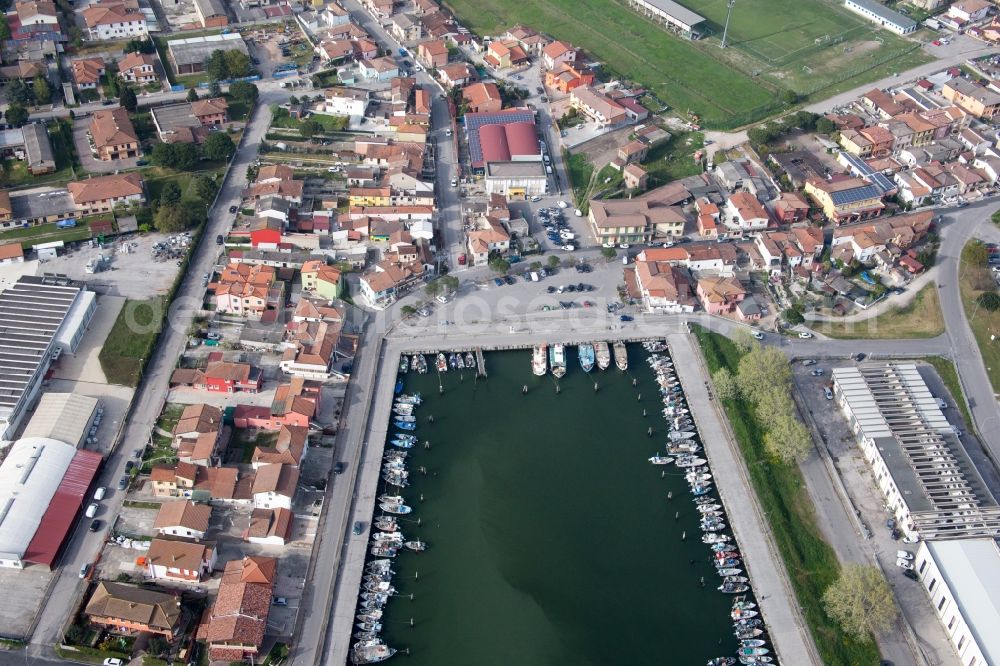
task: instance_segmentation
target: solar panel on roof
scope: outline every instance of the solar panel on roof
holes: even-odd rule
[[[516,109],[517,110],[508,110],[498,113],[477,113],[465,114],[464,119],[468,141],[471,161],[473,165],[482,166],[483,156],[478,128],[488,125],[504,124],[520,122],[534,122],[535,118],[532,111]]]
[[[868,185],[866,186],[853,188],[846,190],[831,193],[831,199],[835,205],[842,205],[873,198],[877,198],[881,196],[882,190],[874,185]]]

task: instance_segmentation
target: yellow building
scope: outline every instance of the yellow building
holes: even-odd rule
[[[883,192],[880,188],[860,178],[848,178],[832,181],[813,178],[807,181],[804,190],[823,210],[827,218],[839,224],[858,221],[878,216],[883,212],[885,206],[882,202]]]
[[[391,189],[388,187],[356,187],[349,190],[349,207],[391,206]]]

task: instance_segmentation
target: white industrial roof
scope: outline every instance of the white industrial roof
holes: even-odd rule
[[[13,444],[10,451],[0,468],[0,558],[19,561],[31,541],[52,498],[59,486],[76,453],[76,447],[52,439],[40,438],[22,438]]]
[[[962,539],[957,540],[925,542],[955,599],[961,612],[988,664],[1000,664],[1000,578],[997,574],[1000,569],[1000,553],[996,541],[989,539]]]
[[[93,397],[67,393],[44,393],[23,433],[22,438],[48,438],[69,444],[75,447],[83,440],[89,428],[99,401]]]

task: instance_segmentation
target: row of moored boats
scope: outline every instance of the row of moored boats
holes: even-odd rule
[[[392,584],[393,560],[401,551],[421,552],[427,548],[427,544],[419,540],[406,538],[400,528],[400,522],[413,511],[398,491],[409,485],[407,463],[410,451],[418,441],[413,432],[416,428],[416,411],[422,402],[420,394],[401,394],[402,386],[398,385],[392,410],[395,429],[387,442],[392,446],[384,452],[382,474],[387,490],[378,496],[378,507],[381,513],[373,519],[369,548],[371,559],[366,563],[359,597],[354,636],[356,640],[351,649],[351,661],[355,664],[367,664],[383,662],[398,652],[385,644],[380,635],[384,609],[390,598],[398,592]],[[421,355],[416,355],[413,366],[419,372]],[[403,366],[401,361],[400,372],[406,372]]]
[[[628,366],[627,352],[624,343],[620,341],[616,342],[610,347],[606,340],[593,343],[586,343],[578,345],[577,351],[581,369],[588,374],[595,366],[602,370],[606,370],[610,365],[613,353],[616,366],[623,371],[627,370]],[[534,375],[543,376],[551,370],[553,376],[560,378],[566,374],[567,364],[567,345],[558,343],[550,346],[543,344],[534,347],[532,357],[532,370]]]
[[[473,369],[477,367],[475,356],[470,352],[455,352],[449,353],[439,352],[433,360],[434,366],[438,372],[446,372],[450,369],[454,370]],[[414,354],[410,356],[404,354],[400,356],[399,371],[404,374],[411,370],[420,374],[425,374],[428,370],[428,363],[424,354]]]
[[[753,602],[748,600],[746,595],[751,591],[749,578],[744,574],[742,557],[732,536],[727,533],[726,518],[721,500],[714,496],[713,478],[706,458],[700,456],[702,449],[694,423],[671,359],[667,354],[668,346],[661,342],[648,342],[643,345],[650,354],[647,360],[655,374],[664,405],[663,414],[669,426],[665,451],[654,455],[648,460],[655,465],[674,465],[683,471],[698,513],[703,542],[710,547],[712,560],[721,581],[717,588],[721,593],[736,595],[731,614],[735,636],[739,642],[737,657],[720,657],[709,661],[709,666],[724,666],[738,662],[747,665],[769,664],[773,662],[763,637],[766,630]]]

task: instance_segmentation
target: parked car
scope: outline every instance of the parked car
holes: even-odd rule
[[[363,533],[364,529],[364,523],[360,521],[355,521],[353,526],[352,531],[354,535],[359,535]]]
[[[493,283],[498,287],[504,286],[505,282],[504,280],[498,277],[499,278],[494,278]]]
[[[211,332],[206,335],[206,338],[210,340],[221,341],[223,338],[222,334],[215,332]]]
[[[809,339],[813,337],[813,333],[806,331],[804,332],[799,332],[797,336],[801,339]]]
[[[233,214],[237,213],[238,209],[238,206],[234,205],[233,205],[229,207],[229,214]]]
[[[634,320],[633,316],[623,314],[619,316],[619,320],[622,322],[630,322]]]
[[[102,520],[96,519],[91,522],[89,529],[90,532],[96,532],[100,530],[102,524]]]
[[[816,368],[818,369],[813,369],[810,373],[811,375],[815,377],[819,377],[824,375],[824,369],[820,369]]]
[[[129,476],[122,476],[119,480],[117,488],[120,490],[124,490],[128,487],[129,481]]]
[[[758,340],[762,340],[764,339],[764,335],[762,332],[754,330],[751,334],[754,338]]]
[[[912,570],[913,564],[909,560],[900,558],[896,560],[896,566],[900,567],[906,570]]]
[[[576,249],[574,245],[568,244],[564,244],[561,249],[565,251],[570,252],[574,251]]]
[[[105,496],[107,490],[103,487],[98,487],[95,491],[93,498],[96,501],[101,501]]]
[[[224,243],[224,236],[220,234],[221,235],[217,235],[216,240],[216,244],[219,245],[223,245]]]
[[[905,550],[897,550],[896,557],[897,555],[897,559],[913,560],[914,556],[912,552]]]
[[[806,359],[802,361],[802,365],[805,366],[811,366],[816,364],[818,362],[814,359]]]
[[[561,209],[565,209],[569,207],[568,206],[567,202],[561,200],[557,202],[557,206]]]
[[[853,358],[856,362],[860,362],[863,361],[866,356],[864,353],[856,353]]]
[[[88,518],[94,518],[98,510],[99,506],[97,503],[91,503],[87,508],[84,515]]]
[[[832,390],[828,387],[824,387],[824,393],[825,397],[828,401],[833,399],[833,395]]]
[[[912,580],[917,581],[919,580],[919,575],[912,569],[903,569],[903,575]]]
[[[102,666],[124,666],[124,661],[119,658],[105,658]]]
[[[287,606],[289,601],[284,597],[274,597],[273,601],[273,605],[278,606]]]
[[[79,573],[79,578],[83,579],[87,576],[90,570],[91,565],[88,563],[81,566]],[[104,661],[105,666],[122,666],[122,659],[111,659],[109,658]],[[110,662],[117,662],[115,663],[108,663]]]

